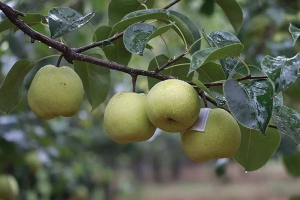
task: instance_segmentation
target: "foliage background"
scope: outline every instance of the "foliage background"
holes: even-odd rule
[[[58,118],[48,121],[39,120],[30,110],[26,101],[26,93],[35,72],[41,67],[49,63],[53,64],[57,62],[58,57],[51,57],[38,63],[32,72],[26,76],[24,94],[21,102],[16,109],[9,115],[0,114],[0,172],[14,174],[20,184],[21,192],[20,199],[76,199],[74,194],[79,193],[83,196],[89,192],[89,196],[81,199],[148,199],[158,198],[163,199],[170,189],[175,196],[170,195],[165,198],[176,199],[176,190],[186,194],[185,199],[203,199],[207,198],[214,199],[213,193],[205,193],[211,190],[217,191],[220,183],[224,189],[224,196],[217,199],[233,199],[234,194],[239,188],[237,184],[256,186],[257,177],[255,173],[259,173],[267,180],[274,176],[275,181],[282,183],[271,188],[266,198],[272,196],[278,189],[282,189],[286,199],[290,196],[300,194],[297,190],[286,190],[288,184],[290,189],[299,185],[299,180],[288,177],[287,173],[294,177],[300,176],[300,165],[294,162],[299,159],[296,144],[288,137],[282,136],[281,144],[272,161],[259,172],[252,172],[246,175],[242,167],[232,163],[216,168],[214,162],[199,164],[193,163],[186,158],[181,149],[179,134],[161,134],[151,141],[136,144],[118,145],[111,141],[103,130],[102,123],[103,113],[107,102],[114,93],[124,90],[131,91],[131,77],[124,73],[112,71],[112,83],[109,96],[104,103],[92,112],[86,99],[79,114],[71,118]],[[300,28],[299,2],[295,1],[278,0],[270,1],[266,0],[250,1],[240,0],[244,13],[244,23],[238,36],[244,46],[243,56],[248,64],[259,65],[264,55],[293,57],[300,49],[299,41],[294,45],[288,30],[290,22]],[[5,76],[13,64],[18,60],[24,58],[34,61],[46,56],[54,55],[59,53],[38,42],[30,43],[30,38],[18,30],[14,35],[12,31],[7,31],[0,34],[0,67],[1,71],[0,82],[3,82]],[[66,1],[14,0],[4,2],[25,13],[41,13],[46,16],[52,7],[61,6],[70,7],[83,14],[92,12],[96,10],[96,15],[90,22],[93,27],[108,23],[107,8],[110,0],[96,0],[88,1],[70,0]],[[197,1],[185,0],[171,8],[186,14],[199,27],[204,27],[207,33],[218,30],[234,31],[219,7],[210,0]],[[67,44],[71,47],[79,47],[91,42],[92,29],[86,25],[77,31],[69,34],[65,39]],[[285,104],[300,112],[299,96],[300,84],[299,78],[296,83],[284,92]],[[44,165],[36,174],[31,173],[25,163],[25,155],[33,151],[38,152],[39,157]],[[144,57],[134,55],[128,66],[139,69],[147,69],[147,64],[154,57],[151,52],[145,51]],[[170,50],[171,55],[175,56],[180,54],[183,50],[181,41],[176,40],[170,32],[170,37],[165,38]],[[137,84],[137,92],[147,92],[147,79],[139,76]],[[150,42],[157,49],[154,54],[166,53],[166,49],[160,41],[156,39]],[[46,35],[50,35],[48,28],[39,25],[34,29]],[[213,180],[211,184],[203,189],[196,183],[206,180]],[[171,1],[162,0],[156,2],[156,7],[162,7]],[[220,179],[216,179],[212,172],[221,175],[226,168],[228,173]],[[198,179],[193,181],[190,176],[191,171]],[[291,160],[291,164],[287,164],[291,155],[297,158]],[[264,199],[263,195],[257,194],[256,199]],[[197,195],[189,198],[188,192]],[[153,193],[161,195],[152,198]],[[0,18],[4,19],[4,15],[0,12]],[[281,162],[284,154],[286,162]],[[228,187],[237,188],[233,192]],[[272,184],[267,181],[260,184]],[[205,177],[206,172],[212,176]],[[247,178],[254,181],[246,182]],[[69,65],[64,60],[62,64]],[[297,166],[293,168],[288,166]]]

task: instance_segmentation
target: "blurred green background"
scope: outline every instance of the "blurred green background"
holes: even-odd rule
[[[167,200],[176,200],[217,199],[228,200],[241,199],[245,200],[256,199],[296,199],[300,192],[300,175],[299,152],[294,142],[283,134],[280,147],[271,160],[262,168],[254,172],[245,173],[243,168],[231,160],[212,161],[200,164],[190,161],[184,154],[181,147],[179,134],[167,133],[159,133],[149,141],[134,144],[120,145],[111,141],[103,130],[102,122],[105,106],[112,95],[119,91],[131,91],[131,77],[124,73],[112,71],[112,85],[107,101],[92,112],[89,102],[85,99],[81,109],[76,116],[69,118],[62,117],[46,121],[37,118],[29,108],[26,99],[26,94],[30,83],[36,71],[45,64],[56,64],[58,57],[51,57],[38,63],[25,80],[24,91],[22,100],[16,109],[8,115],[0,114],[0,173],[12,174],[17,178],[20,188],[20,199],[32,200],[39,199],[43,200],[54,199],[130,200],[137,199],[150,200],[154,199]],[[238,0],[244,10],[244,23],[238,36],[244,46],[243,57],[248,64],[259,65],[264,55],[293,57],[300,49],[300,41],[294,45],[288,30],[290,22],[300,28],[300,2],[293,0],[264,0],[254,1]],[[12,65],[18,60],[24,58],[35,61],[44,57],[59,54],[40,42],[30,43],[30,38],[20,32],[7,31],[0,34],[0,82],[2,82]],[[71,7],[83,15],[97,10],[95,17],[90,21],[95,30],[99,25],[107,24],[107,8],[110,0],[92,0],[88,1],[72,0],[63,1],[21,0],[3,1],[25,13],[41,13],[46,16],[52,7],[61,6]],[[234,31],[221,9],[211,0],[184,0],[171,8],[187,15],[199,28],[203,27],[207,33],[217,30]],[[68,34],[64,41],[71,47],[78,47],[91,43],[93,31],[88,24],[77,31]],[[285,104],[300,112],[300,79],[284,93]],[[170,30],[166,39],[172,57],[181,54],[184,49],[181,40]],[[128,66],[135,68],[147,69],[149,61],[153,58],[153,54],[146,50],[143,57],[134,55]],[[155,47],[153,53],[157,55],[168,52],[161,39],[154,39],[150,45]],[[137,84],[137,92],[147,92],[147,79],[139,76]],[[50,33],[46,27],[39,25],[33,28],[49,37]],[[156,1],[155,7],[160,8],[171,2],[166,0]],[[0,19],[4,18],[4,14],[0,12]],[[103,54],[101,50],[97,48],[98,53]],[[63,60],[64,65],[70,65]]]

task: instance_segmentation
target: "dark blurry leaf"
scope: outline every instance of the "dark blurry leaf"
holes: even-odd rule
[[[277,150],[277,152],[287,156],[294,155],[297,151],[297,145],[294,140],[290,137],[286,135],[282,135],[281,137],[281,141],[279,146]]]
[[[236,33],[238,33],[242,25],[243,21],[243,12],[241,6],[235,1],[237,0],[214,0],[222,9],[226,15],[234,29]]]
[[[164,70],[160,72],[160,74],[173,76],[176,77],[177,77],[182,80],[186,80],[188,79],[187,76],[190,60],[188,58],[184,57],[175,62]],[[163,65],[170,60],[169,59],[167,56],[166,56],[162,54],[152,59],[149,64],[148,69],[149,71],[153,71],[158,67]],[[159,82],[159,80],[149,77],[148,78],[148,87],[149,89],[153,87],[155,84]],[[175,65],[179,65],[177,64],[181,64],[181,65],[173,67]]]
[[[17,61],[12,67],[3,82],[0,88],[0,110],[3,112],[8,114],[10,112],[18,105],[20,101],[22,96],[22,92],[23,82],[24,78],[31,69],[33,68],[34,64],[29,61],[25,59],[24,59]]]
[[[202,13],[206,15],[212,15],[214,11],[215,6],[214,1],[210,0],[204,0],[204,1],[201,6],[199,11],[201,12],[199,13]]]
[[[31,13],[27,13],[25,17],[20,16],[19,18],[25,22],[28,26],[33,26],[39,24],[47,24],[47,22],[44,16],[40,14]],[[0,22],[0,33],[6,30],[13,28],[15,32],[16,31],[19,29],[19,28],[16,27],[11,21],[6,18]]]
[[[227,158],[220,158],[222,159],[218,159],[215,164],[215,174],[219,177],[221,177],[225,175],[227,166],[228,164],[229,159]]]
[[[294,177],[299,177],[300,175],[300,152],[298,152],[292,155],[284,155],[283,157],[283,161],[286,169],[289,174]]]
[[[136,0],[111,0],[108,7],[108,15],[109,23],[108,21],[109,26],[113,26],[114,25],[118,22],[126,15],[130,13],[139,10],[144,9],[146,8],[142,6],[141,3]],[[154,2],[152,0],[146,2],[147,7],[149,8],[153,7]]]
[[[243,45],[241,44],[230,44],[230,45],[219,48],[213,47],[197,51],[192,56],[192,60],[189,72],[190,73],[194,71],[203,65],[203,64],[221,59],[228,57],[238,57],[242,51],[243,49]]]
[[[273,82],[275,87],[275,94],[276,94],[284,90],[296,81],[298,75],[298,71],[300,67],[300,53],[297,54],[297,55],[291,58],[288,58],[280,56],[277,57],[265,56],[261,63],[262,68],[263,70]]]
[[[152,25],[144,23],[137,23],[128,27],[125,31],[123,37],[123,39],[125,47],[129,52],[137,54],[142,56],[148,40],[152,33],[153,33],[158,29]]]
[[[90,103],[92,107],[92,111],[97,108],[100,104],[104,102],[107,96],[110,89],[111,80],[110,75],[110,70],[107,68],[96,65],[90,63],[78,61],[74,61],[74,69],[76,72],[80,77],[83,83],[86,96]],[[90,54],[90,56],[101,58],[101,56],[97,54],[93,53],[94,54]]]
[[[281,106],[281,107],[279,110],[279,111],[273,113],[273,118],[275,122],[275,124],[280,132],[289,136],[293,138],[297,144],[300,143],[300,114],[294,110],[289,108],[285,106]]]
[[[127,50],[124,45],[123,41],[123,37],[121,37],[111,42],[108,41],[101,46],[108,60],[114,61],[120,64],[127,65],[131,59],[132,54],[129,52]],[[96,31],[95,30],[94,41],[101,41],[106,39],[109,38],[112,28],[108,26],[100,26]]]
[[[233,158],[241,165],[245,168],[245,171],[253,171],[258,169],[265,165],[277,149],[280,143],[280,135],[277,130],[272,128],[268,128],[265,135],[261,134],[261,132],[241,126],[240,125],[241,133],[241,143],[238,151]]]
[[[85,16],[83,16],[76,11],[70,8],[66,7],[55,7],[50,10],[48,16],[49,23],[49,27],[51,34],[51,38],[55,39],[56,38],[66,35],[66,34],[79,28],[86,24],[94,15],[96,13],[90,13]]]
[[[291,200],[300,200],[300,196],[292,196],[288,199]]]
[[[289,26],[289,32],[290,32],[293,39],[293,45],[295,45],[295,44],[298,39],[300,35],[300,29],[299,29],[293,25],[291,23]]]
[[[264,133],[271,118],[273,107],[273,93],[274,95],[272,84],[267,80],[252,80],[245,84],[240,83],[233,79],[228,79],[224,85],[224,91],[228,106],[230,110],[233,115],[240,123],[246,127],[253,129],[259,130]]]
[[[197,51],[200,50],[201,45],[201,41],[199,41],[196,40],[200,39],[201,37],[201,35],[197,26],[185,15],[176,11],[170,10],[170,15],[171,13],[170,19],[175,22],[176,26],[178,27],[185,38],[185,41],[186,39],[188,45],[190,46],[193,44],[194,44],[190,52],[192,54]],[[189,36],[191,33],[192,37]],[[178,31],[176,28],[175,31]],[[193,43],[196,42],[197,41],[197,42],[196,44]]]
[[[123,17],[121,21],[117,23],[113,26],[113,31],[116,32],[120,32],[124,30],[131,25],[135,23],[147,20],[154,19],[161,19],[168,20],[170,14],[168,10],[162,9],[149,9],[145,10],[140,10],[132,12]]]

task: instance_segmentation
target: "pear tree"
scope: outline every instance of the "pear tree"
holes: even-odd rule
[[[247,171],[254,171],[264,166],[278,148],[281,140],[284,135],[292,138],[297,145],[300,141],[300,115],[296,110],[285,105],[283,92],[296,82],[300,66],[300,53],[289,57],[285,55],[261,55],[260,65],[251,65],[243,55],[244,46],[237,35],[243,30],[244,13],[240,5],[236,0],[226,1],[216,0],[212,2],[221,8],[232,27],[233,31],[217,30],[207,33],[208,27],[198,27],[195,22],[185,14],[176,10],[176,6],[185,2],[180,0],[170,1],[167,5],[161,6],[159,1],[149,0],[143,2],[135,0],[110,0],[107,6],[108,23],[93,27],[91,21],[97,17],[97,12],[81,13],[67,7],[56,7],[49,9],[47,16],[15,9],[8,4],[0,0],[0,9],[6,17],[0,23],[0,33],[11,30],[24,32],[32,45],[44,45],[57,52],[57,61],[37,69],[37,64],[49,56],[32,61],[29,57],[17,61],[12,65],[0,88],[0,110],[5,113],[13,113],[22,98],[24,80],[27,74],[36,72],[27,94],[28,104],[37,117],[47,120],[61,116],[73,116],[79,111],[83,98],[87,99],[93,111],[100,106],[107,106],[104,117],[104,125],[109,136],[116,142],[122,144],[148,140],[154,133],[156,128],[181,134],[183,148],[188,156],[193,160],[201,162],[216,158],[231,157]],[[112,73],[127,73],[133,89],[114,95],[107,104],[112,83]],[[66,42],[69,35],[88,27],[93,31],[84,31],[90,36],[91,42],[77,46],[76,41],[71,44]],[[147,79],[147,94],[137,94],[136,83],[142,77]],[[197,119],[201,118],[201,110],[211,108],[209,113],[205,118],[205,130],[199,130]],[[175,47],[182,53],[174,55],[165,38],[169,37],[181,42]],[[291,34],[295,44],[300,34],[300,30],[291,23],[286,32]],[[131,60],[138,56],[142,61],[143,69],[131,66]],[[155,53],[163,44],[166,51],[160,54]],[[40,25],[48,30],[48,34],[41,33]],[[61,66],[63,61],[69,66]]]

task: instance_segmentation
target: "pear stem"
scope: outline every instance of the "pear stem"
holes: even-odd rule
[[[56,67],[59,67],[62,59],[64,56],[65,55],[61,54],[57,62]]]
[[[138,75],[136,74],[131,74],[132,80],[132,86],[133,92],[136,92],[136,83]]]

